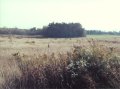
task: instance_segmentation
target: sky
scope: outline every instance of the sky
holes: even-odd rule
[[[52,22],[65,22],[67,23],[72,22],[76,23],[75,22],[82,24],[83,28],[84,28],[87,30],[94,30],[113,31],[120,31],[120,0],[0,0],[0,27],[9,27],[28,28],[36,27],[38,28],[42,28],[42,27],[47,25]]]

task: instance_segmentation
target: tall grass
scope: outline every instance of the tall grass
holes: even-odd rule
[[[93,40],[90,40],[89,42],[90,46],[86,48],[85,46],[74,46],[72,51],[65,54],[62,54],[60,53],[56,55],[57,54],[52,53],[48,55],[48,54],[41,55],[37,56],[37,55],[32,58],[34,59],[31,59],[27,60],[25,56],[18,52],[18,53],[13,54],[13,59],[16,63],[20,72],[20,76],[12,76],[10,80],[6,80],[5,83],[2,88],[5,89],[51,89],[49,88],[62,89],[66,88],[73,89],[89,89],[108,88],[112,88],[119,89],[120,87],[120,58],[118,54],[116,53],[114,48],[112,47],[107,47],[101,44],[99,44]]]

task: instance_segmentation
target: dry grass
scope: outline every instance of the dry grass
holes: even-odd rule
[[[19,39],[15,38],[12,39],[12,42],[9,42],[9,39],[6,37],[1,37],[0,40],[0,52],[0,89],[34,89],[53,88],[57,88],[55,89],[62,88],[68,88],[72,89],[77,88],[81,89],[85,88],[89,89],[106,88],[120,88],[120,49],[119,44],[120,40],[114,40],[116,39],[108,40],[98,40],[86,38],[82,38],[62,39],[47,39],[23,38]],[[117,41],[115,42],[112,41]]]

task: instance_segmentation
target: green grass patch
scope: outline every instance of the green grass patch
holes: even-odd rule
[[[107,39],[116,38],[120,37],[120,36],[114,35],[87,35],[88,38],[92,38],[101,39]]]

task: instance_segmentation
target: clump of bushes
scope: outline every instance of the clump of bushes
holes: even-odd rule
[[[116,56],[113,52],[115,50],[111,50],[111,48],[100,47],[100,46],[92,44],[91,49],[87,50],[83,48],[79,47],[76,47],[73,53],[72,59],[73,60],[69,63],[68,68],[72,76],[74,82],[74,87],[71,88],[90,88],[94,89],[101,88],[120,88],[120,58]]]
[[[51,88],[60,89],[58,88],[64,89],[62,88],[79,89],[89,89],[108,88],[116,88],[116,89],[120,88],[120,57],[115,53],[114,48],[110,47],[110,48],[103,45],[99,44],[92,40],[89,41],[90,47],[86,49],[85,47],[79,46],[74,46],[73,50],[72,51],[65,54],[60,54],[56,55],[53,53],[49,54],[51,55],[46,54],[36,57],[34,55],[34,58],[30,60],[22,60],[23,57],[19,54],[14,55],[16,61],[21,71],[21,77],[19,80],[19,82],[17,82],[15,88],[18,89],[36,89]]]

